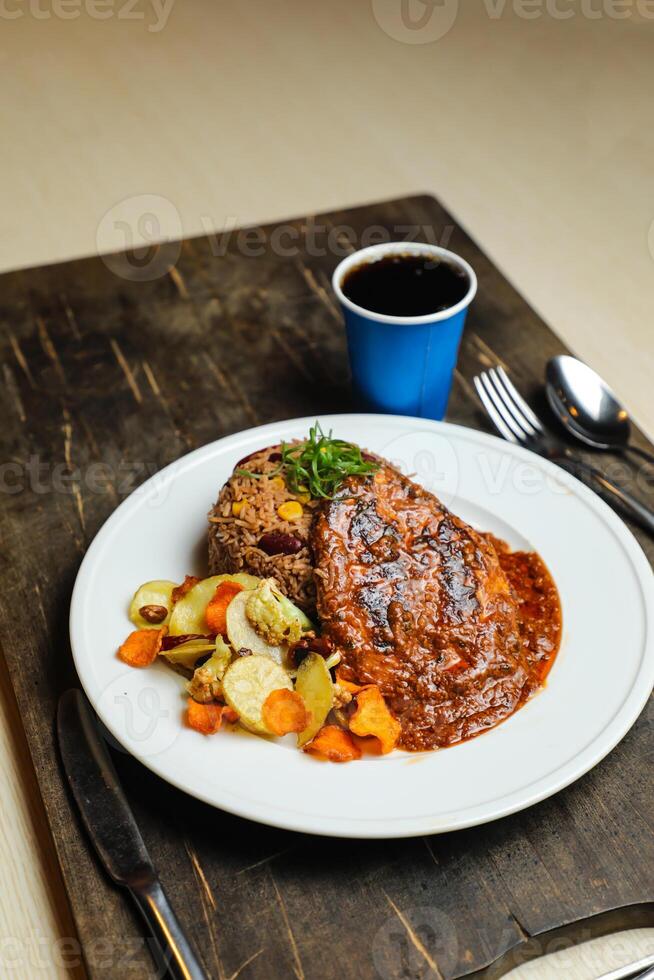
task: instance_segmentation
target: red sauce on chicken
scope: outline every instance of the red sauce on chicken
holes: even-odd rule
[[[486,731],[512,714],[541,686],[560,645],[561,615],[557,588],[538,554],[511,552],[506,544],[479,532],[451,513],[436,497],[383,462],[375,476],[349,478],[320,512],[311,531],[319,611],[324,636],[342,656],[340,670],[347,681],[376,684],[403,727],[399,746],[412,751],[447,746]]]

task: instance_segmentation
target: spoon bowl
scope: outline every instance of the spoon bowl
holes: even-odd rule
[[[581,361],[569,355],[560,355],[549,360],[546,370],[546,391],[550,405],[560,422],[576,437],[590,446],[602,449],[625,450],[628,446],[631,433],[631,424],[628,414],[611,389],[595,371]]]
[[[654,454],[630,443],[631,425],[629,415],[612,390],[597,373],[581,361],[569,355],[560,355],[549,359],[546,369],[546,392],[549,403],[554,413],[564,427],[577,439],[591,447],[622,454],[633,452],[654,466]]]

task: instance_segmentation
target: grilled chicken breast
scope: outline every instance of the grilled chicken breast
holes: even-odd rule
[[[511,587],[491,538],[480,534],[450,512],[434,496],[384,462],[373,477],[349,479],[321,511],[311,529],[319,612],[324,633],[342,656],[341,676],[355,682],[376,684],[402,725],[401,746],[412,751],[449,745],[493,726],[515,710],[536,686],[521,636],[519,602]]]

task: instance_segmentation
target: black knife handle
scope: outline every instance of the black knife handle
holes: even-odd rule
[[[132,886],[129,890],[152,933],[155,943],[152,951],[159,964],[173,980],[210,980],[187,939],[159,880],[154,878],[138,886]]]
[[[594,467],[580,460],[565,456],[554,460],[596,492],[609,504],[620,511],[650,533],[654,535],[654,511],[645,505],[628,491],[612,481]]]

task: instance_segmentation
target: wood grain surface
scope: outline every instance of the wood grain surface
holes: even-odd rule
[[[190,449],[258,422],[351,409],[343,331],[328,285],[337,242],[359,244],[367,229],[382,228],[394,237],[408,224],[461,253],[477,270],[480,287],[466,330],[449,416],[455,422],[486,428],[469,381],[480,367],[502,359],[524,391],[536,396],[546,358],[562,350],[561,344],[448,214],[432,198],[420,197],[322,216],[323,245],[307,244],[307,217],[294,223],[296,246],[282,254],[271,227],[257,231],[257,255],[236,235],[223,247],[213,239],[194,239],[124,263],[120,258],[92,259],[3,276],[1,293],[4,439],[2,534],[3,589],[0,598],[0,634],[89,973],[94,978],[155,976],[140,924],[121,894],[108,884],[79,829],[60,772],[52,728],[58,693],[75,682],[66,630],[69,600],[79,562],[95,532],[124,496],[153,472]],[[481,970],[516,946],[528,957],[546,948],[532,937],[593,915],[588,931],[652,923],[652,816],[652,700],[636,725],[609,758],[568,790],[532,809],[482,828],[423,839],[367,842],[318,839],[251,824],[186,798],[119,751],[115,761],[149,848],[183,923],[196,941],[211,975],[222,980],[246,978],[454,978]],[[516,961],[507,957],[483,976],[498,976]],[[158,271],[162,274],[145,282],[127,279]],[[651,560],[654,545],[639,538]]]

